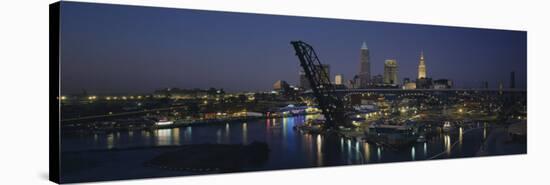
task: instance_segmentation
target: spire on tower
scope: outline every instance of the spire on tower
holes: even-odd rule
[[[421,54],[419,63],[418,68],[418,79],[426,78],[426,67],[425,63],[424,58],[423,50],[421,50]]]
[[[362,45],[361,49],[368,49],[365,41],[362,43]]]

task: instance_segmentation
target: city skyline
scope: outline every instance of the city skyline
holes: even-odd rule
[[[189,88],[222,88],[229,92],[246,91],[268,91],[276,80],[284,80],[293,85],[299,85],[299,64],[288,41],[297,39],[309,42],[314,46],[322,63],[330,65],[332,74],[342,74],[347,80],[358,74],[360,57],[359,50],[363,41],[368,45],[371,77],[383,73],[383,62],[388,59],[396,59],[399,64],[398,80],[405,78],[417,79],[420,51],[425,55],[428,77],[435,79],[445,78],[453,80],[457,87],[476,88],[487,80],[490,88],[497,88],[499,82],[508,84],[510,72],[515,71],[516,88],[526,89],[526,32],[435,26],[327,19],[189,10],[108,5],[73,3],[64,3],[65,9],[60,32],[67,32],[61,39],[62,92],[71,93],[86,92],[97,93],[150,92],[156,89],[170,87]]]

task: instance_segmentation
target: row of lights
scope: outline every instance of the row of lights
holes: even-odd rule
[[[132,96],[126,97],[128,96],[123,96],[119,99],[125,100],[130,99],[142,99],[142,96]],[[109,96],[104,98],[107,100],[118,100],[119,98],[119,97],[113,96],[115,97],[111,97]]]
[[[108,96],[104,98],[106,99],[104,100],[117,100],[122,99],[120,100],[135,99],[141,99],[144,97],[142,96],[125,96],[119,97],[115,96],[111,97],[112,96]],[[96,100],[99,98],[96,96],[89,96],[85,99],[90,100]],[[60,99],[62,100],[66,100],[69,99],[65,96],[61,96]]]

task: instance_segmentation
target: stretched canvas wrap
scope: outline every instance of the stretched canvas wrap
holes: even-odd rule
[[[351,165],[357,165],[516,154],[527,153],[527,33],[523,31],[485,29],[394,23],[181,9],[70,2],[61,2],[50,5],[50,71],[51,75],[50,180],[60,183],[210,174]]]

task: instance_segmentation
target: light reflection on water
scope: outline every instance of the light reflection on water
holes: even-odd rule
[[[268,166],[278,167],[291,166],[319,166],[337,164],[356,164],[395,161],[420,160],[429,158],[436,154],[443,152],[448,158],[457,150],[452,149],[452,140],[456,140],[461,145],[469,145],[463,140],[466,136],[462,127],[454,134],[444,134],[423,143],[418,143],[401,151],[395,151],[391,148],[385,149],[381,146],[359,140],[357,141],[340,137],[331,139],[322,135],[301,133],[293,128],[304,123],[309,118],[314,118],[318,116],[307,116],[249,121],[245,123],[222,123],[218,125],[196,126],[148,131],[124,131],[105,134],[95,134],[80,139],[84,141],[74,141],[73,148],[64,146],[64,149],[80,150],[92,147],[97,147],[105,149],[122,148],[130,147],[180,145],[210,143],[236,144],[249,143],[255,141],[266,142],[271,149]],[[486,127],[482,133],[478,131],[476,137],[480,139],[482,134],[486,135]],[[94,145],[85,145],[90,142]]]
[[[317,144],[316,142],[317,148],[317,166],[323,166],[323,161],[322,144],[322,139],[321,135],[317,135]]]
[[[112,149],[114,146],[114,135],[115,134],[111,133],[107,135],[107,149]]]
[[[228,143],[229,142],[230,136],[230,127],[229,123],[226,123],[225,128],[225,139]]]
[[[245,121],[242,125],[242,143],[247,144],[248,142],[248,127],[246,122]]]
[[[156,145],[159,146],[179,145],[180,136],[179,133],[179,129],[159,129],[155,131],[155,135]]]
[[[463,130],[463,129],[461,126],[459,129],[459,137],[458,135],[459,139],[458,137],[459,145],[459,150],[462,150],[463,140],[463,133],[464,135]]]
[[[218,129],[216,132],[216,138],[217,136],[216,142],[217,144],[221,144],[222,142],[222,133],[221,129]]]
[[[382,152],[380,147],[377,147],[377,153],[378,161],[381,161],[382,159]]]
[[[368,142],[364,142],[364,158],[366,163],[370,162],[370,158],[371,156],[370,151],[370,147]]]
[[[449,134],[445,134],[444,137],[444,143],[445,151],[448,157],[449,156],[451,155],[452,142],[451,144],[451,138]]]
[[[427,148],[427,144],[425,141],[423,147],[424,151],[423,149],[424,154],[424,158],[428,158],[428,156],[427,152],[428,152]]]
[[[188,127],[185,129],[184,138],[185,144],[189,144],[192,143],[192,127]]]

